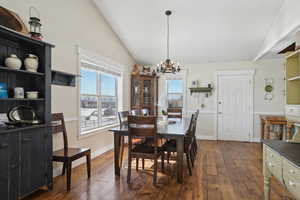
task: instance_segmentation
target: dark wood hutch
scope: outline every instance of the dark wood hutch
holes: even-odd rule
[[[46,185],[51,190],[53,182],[52,176],[52,132],[50,127],[51,117],[51,50],[54,46],[45,42],[32,39],[28,37],[8,29],[0,26],[0,82],[6,83],[8,90],[8,98],[4,98],[0,99],[0,113],[7,113],[13,107],[19,105],[24,105],[32,107],[36,113],[38,118],[42,123],[38,125],[33,125],[10,128],[4,126],[0,126],[0,188],[1,200],[12,200],[19,199],[35,191],[41,187]],[[28,54],[33,54],[39,57],[39,64],[37,72],[30,72],[25,70],[23,64],[21,70],[15,70],[5,67],[4,59],[12,54],[16,54],[23,62]],[[29,91],[39,91],[39,99],[17,99],[13,97],[13,90],[16,86],[24,88],[24,92]]]
[[[151,114],[152,115],[156,115],[157,113],[158,91],[158,78],[157,76],[149,75],[142,75],[138,74],[140,75],[131,75],[131,109],[149,109]]]

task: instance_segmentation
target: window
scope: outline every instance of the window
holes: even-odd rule
[[[172,108],[177,107],[183,108],[183,95],[184,91],[183,86],[183,80],[179,80],[175,79],[177,80],[167,80],[167,91],[168,107]]]
[[[118,77],[115,75],[107,73],[91,68],[85,67],[81,67],[80,71],[81,75],[80,88],[80,133],[84,134],[88,131],[96,129],[117,123],[117,110],[118,106],[117,97],[117,93]]]

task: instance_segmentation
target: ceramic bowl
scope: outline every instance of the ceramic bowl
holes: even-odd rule
[[[37,99],[38,97],[38,92],[36,91],[28,91],[30,92],[26,92],[27,96],[27,98],[32,99]]]

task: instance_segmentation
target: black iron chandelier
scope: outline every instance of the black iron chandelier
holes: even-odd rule
[[[157,65],[157,73],[175,73],[180,71],[180,66],[178,62],[175,62],[170,59],[170,55],[169,40],[169,18],[172,13],[170,10],[167,10],[165,13],[167,17],[167,58],[166,60],[161,62],[161,63]]]

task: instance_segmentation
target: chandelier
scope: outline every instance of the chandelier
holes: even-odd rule
[[[178,62],[175,62],[170,59],[170,55],[169,40],[169,18],[172,13],[170,10],[167,10],[165,13],[167,17],[167,58],[166,60],[161,62],[161,63],[157,65],[157,73],[175,73],[180,71],[180,66]]]

